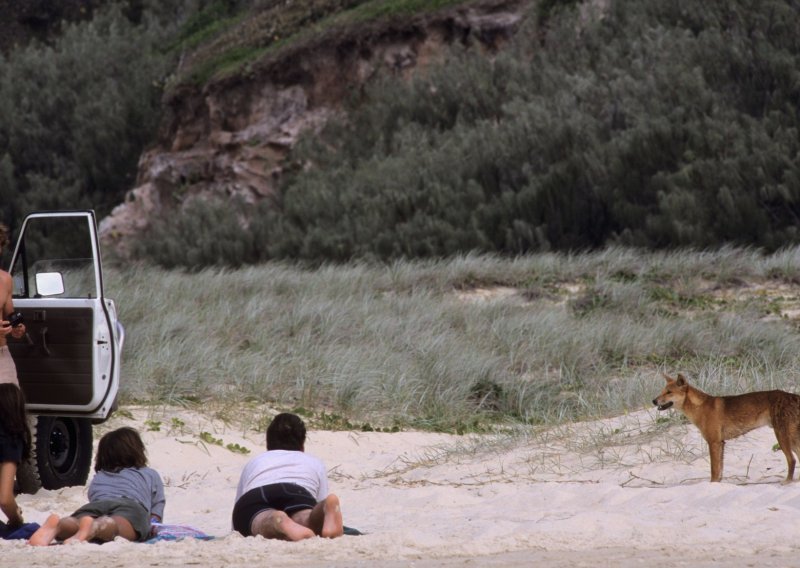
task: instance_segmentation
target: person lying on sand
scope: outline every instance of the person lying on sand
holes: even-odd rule
[[[318,536],[333,538],[343,535],[343,521],[338,496],[328,493],[328,482],[325,466],[320,460],[304,452],[306,433],[305,423],[296,415],[282,412],[274,418],[267,429],[266,438],[267,451],[251,459],[244,467],[238,484],[232,517],[233,529],[245,536],[260,535],[267,538],[297,541]]]
[[[151,520],[162,520],[165,504],[165,496],[163,482],[159,473],[148,467],[145,448],[139,433],[132,428],[124,427],[107,433],[101,438],[98,445],[95,468],[96,473],[88,488],[89,502],[67,517],[62,518],[52,513],[40,528],[30,537],[29,544],[37,546],[47,546],[54,540],[73,542],[85,541],[108,542],[119,536],[131,541],[144,541],[150,536]]]

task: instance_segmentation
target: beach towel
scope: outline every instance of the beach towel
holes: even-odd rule
[[[363,535],[366,534],[362,532],[357,529],[351,527],[345,526],[343,528],[343,534],[345,535],[356,536]]]
[[[173,525],[154,522],[151,525],[151,537],[145,543],[154,543],[164,541],[178,541],[187,538],[193,538],[203,540],[212,540],[216,537],[211,536],[196,528],[186,525]],[[344,526],[344,535],[356,536],[365,534],[357,529],[350,527]]]
[[[186,525],[165,524],[155,522],[151,524],[151,538],[144,542],[149,543],[153,543],[163,541],[177,541],[187,538],[191,538],[203,540],[211,540],[215,537],[208,535],[199,529]]]
[[[29,539],[40,526],[38,523],[25,523],[18,527],[10,527],[4,523],[0,522],[0,538],[8,540],[19,539]]]

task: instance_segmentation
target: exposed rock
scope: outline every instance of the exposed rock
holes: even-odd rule
[[[213,196],[228,198],[235,196],[253,204],[274,194],[281,175],[283,162],[302,134],[319,128],[332,116],[341,112],[343,100],[351,93],[360,89],[378,73],[387,72],[404,75],[440,60],[450,45],[457,42],[494,50],[513,34],[522,18],[522,0],[489,0],[481,3],[380,30],[371,29],[355,31],[344,37],[322,39],[317,43],[287,51],[279,59],[263,62],[248,75],[219,80],[200,88],[183,87],[172,93],[166,102],[168,108],[157,145],[140,158],[137,185],[100,225],[100,238],[122,258],[129,256],[131,239],[149,226],[149,220],[157,216],[169,215],[193,198]]]

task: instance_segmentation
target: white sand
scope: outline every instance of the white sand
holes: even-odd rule
[[[296,543],[242,537],[230,531],[230,515],[239,472],[249,457],[199,440],[205,430],[226,444],[239,444],[255,453],[263,450],[263,434],[252,431],[243,433],[201,414],[170,408],[161,413],[132,408],[133,418],[115,417],[97,431],[96,437],[111,428],[129,424],[142,431],[151,464],[165,479],[167,499],[165,522],[191,525],[219,538],[212,541],[187,540],[144,545],[120,540],[102,545],[84,543],[37,548],[20,541],[0,541],[0,558],[3,566],[233,566],[273,565],[300,566],[527,566],[536,563],[548,566],[742,566],[800,566],[800,484],[780,485],[787,469],[782,453],[771,451],[775,441],[771,428],[762,428],[727,444],[723,483],[710,484],[707,448],[695,428],[687,424],[658,422],[655,410],[518,438],[468,437],[411,432],[381,433],[311,431],[306,450],[325,461],[331,476],[331,489],[341,497],[345,523],[369,534],[331,540],[317,539]],[[67,514],[85,502],[85,487],[19,496],[26,520],[42,523],[51,511]],[[162,421],[161,432],[145,431],[145,419]],[[173,415],[185,422],[182,428],[170,430]]]

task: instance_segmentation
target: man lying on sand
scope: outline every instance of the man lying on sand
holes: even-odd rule
[[[238,485],[232,517],[234,530],[245,536],[259,535],[268,538],[296,541],[313,537],[317,535],[328,538],[340,537],[343,533],[343,522],[338,496],[328,493],[328,483],[325,465],[320,460],[304,452],[306,429],[302,419],[293,414],[283,413],[276,416],[267,429],[266,438],[267,451],[253,458],[245,465]]]

